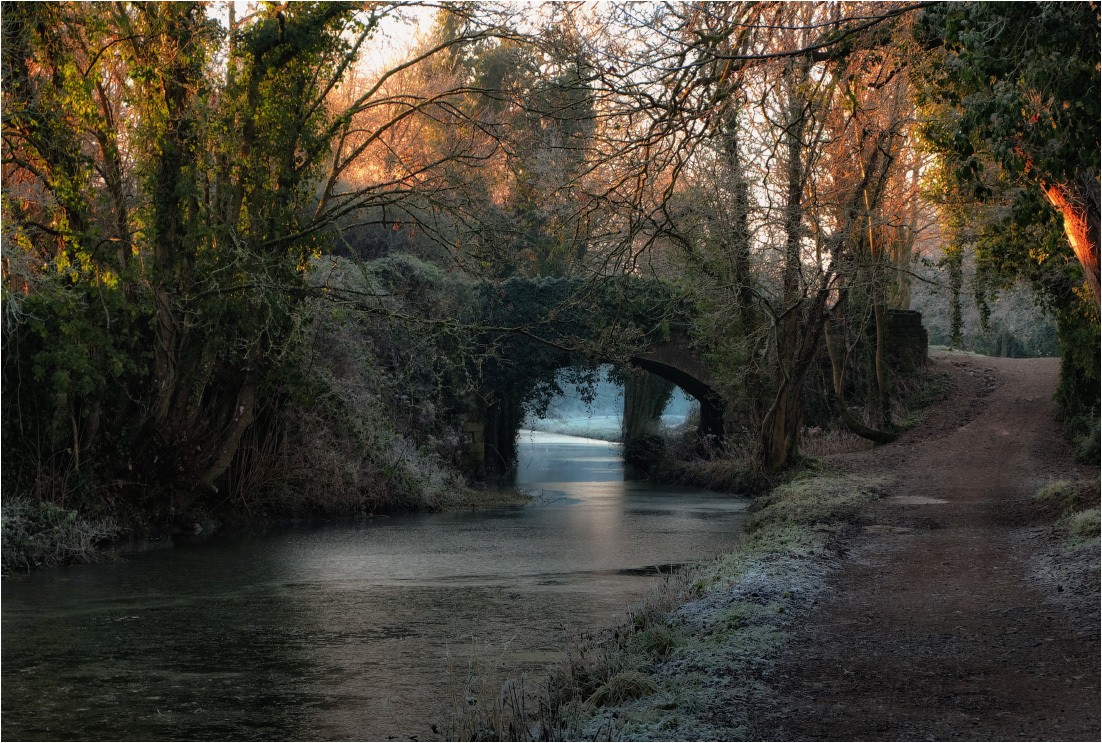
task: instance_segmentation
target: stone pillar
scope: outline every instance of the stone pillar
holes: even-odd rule
[[[887,340],[886,349],[889,362],[897,369],[904,372],[913,371],[924,366],[928,357],[928,334],[922,323],[921,313],[917,311],[892,309],[888,311],[886,321]]]

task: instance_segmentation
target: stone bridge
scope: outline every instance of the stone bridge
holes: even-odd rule
[[[638,368],[672,382],[698,401],[701,409],[701,433],[722,439],[724,432],[724,404],[715,389],[714,378],[710,370],[690,343],[686,328],[674,326],[668,339],[654,344],[647,350],[630,358],[631,363]]]
[[[670,330],[660,338],[651,330],[649,346],[629,358],[631,365],[673,383],[700,402],[701,433],[719,440],[747,422],[747,409],[726,409],[711,370],[691,344],[688,329],[694,310],[659,280],[628,278],[605,285],[603,293],[594,291],[580,279],[509,279],[503,282],[482,284],[483,310],[491,326],[529,327],[540,332],[510,333],[500,355],[509,361],[489,375],[488,389],[499,392],[474,400],[464,423],[472,469],[485,473],[501,473],[514,463],[517,430],[523,417],[525,379],[531,379],[526,369],[536,370],[537,376],[579,363],[612,362],[613,358],[600,359],[600,352],[587,351],[580,357],[567,350],[569,339],[593,338],[612,321],[652,329],[662,322]],[[888,317],[887,352],[889,362],[902,371],[923,365],[926,357],[927,337],[918,312],[891,310]],[[589,290],[587,302],[575,301],[582,290]],[[486,344],[501,343],[500,337],[486,339]],[[821,363],[830,365],[824,352]],[[823,370],[829,380],[829,365]]]
[[[668,337],[652,343],[650,347],[630,357],[630,363],[640,369],[672,382],[700,403],[700,432],[718,441],[746,421],[747,411],[743,409],[729,409],[718,394],[714,376],[705,361],[692,346],[685,326],[674,325]],[[911,371],[925,364],[928,346],[927,334],[918,312],[892,309],[889,313],[887,350],[889,361],[899,371]],[[468,450],[476,469],[483,475],[501,471],[500,463],[508,459],[488,440],[484,413],[469,416],[464,425],[468,443]]]
[[[674,326],[668,338],[651,344],[648,348],[629,358],[630,363],[637,368],[672,382],[700,403],[700,433],[721,441],[725,431],[725,407],[714,386],[714,378],[704,361],[691,345],[686,328]],[[500,471],[501,463],[508,460],[493,442],[494,437],[486,427],[487,411],[469,414],[464,424],[469,453],[477,470],[483,475]],[[613,359],[597,360],[609,362]]]

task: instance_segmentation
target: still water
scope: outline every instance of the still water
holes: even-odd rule
[[[257,534],[222,534],[204,542],[134,555],[107,563],[2,580],[2,737],[6,740],[33,739],[432,739],[444,736],[450,709],[464,702],[472,676],[491,686],[510,674],[536,677],[580,633],[622,620],[630,607],[662,580],[653,569],[712,555],[738,541],[746,502],[702,491],[625,480],[618,445],[551,434],[522,432],[518,484],[538,496],[531,504],[487,510],[377,519],[363,524],[273,529]]]

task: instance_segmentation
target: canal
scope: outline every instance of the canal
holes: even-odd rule
[[[467,703],[472,688],[488,689],[510,676],[538,677],[582,633],[622,621],[631,607],[657,586],[670,566],[714,555],[738,541],[747,502],[703,491],[625,479],[618,444],[526,431],[521,433],[518,484],[536,496],[530,504],[484,510],[382,518],[354,524],[275,528],[249,533],[218,534],[209,540],[126,556],[111,562],[6,578],[2,581],[2,738],[14,739],[421,739],[443,738],[451,709]]]

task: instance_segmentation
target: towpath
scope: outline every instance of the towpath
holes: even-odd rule
[[[1054,418],[1053,395],[1060,367],[1056,359],[1012,359],[943,355],[932,360],[934,370],[948,376],[950,398],[931,407],[924,422],[891,445],[835,458],[845,470],[890,475],[889,495],[872,506],[842,568],[832,576],[830,589],[796,632],[780,661],[763,680],[774,690],[770,704],[752,712],[752,724],[763,738],[783,740],[1100,740],[1098,556],[1063,564],[1030,497],[1050,480],[1098,477],[1098,468],[1075,465]]]

